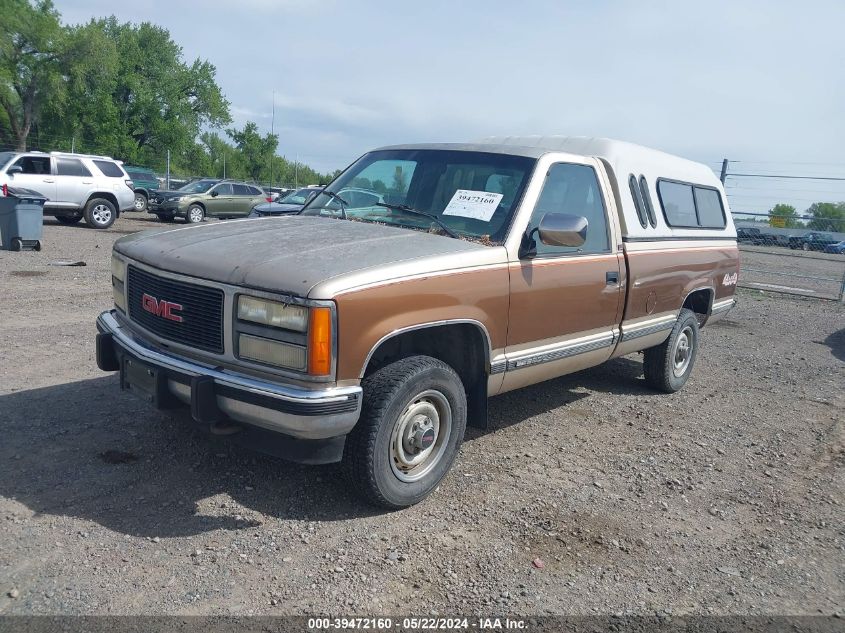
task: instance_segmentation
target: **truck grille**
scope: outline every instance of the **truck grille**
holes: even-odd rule
[[[127,271],[127,297],[130,318],[152,332],[164,338],[181,344],[216,353],[223,353],[223,310],[224,294],[222,290],[174,280],[154,275],[130,265]]]

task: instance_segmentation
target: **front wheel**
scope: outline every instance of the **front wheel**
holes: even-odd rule
[[[98,229],[107,229],[115,222],[117,214],[114,204],[108,200],[100,198],[94,198],[87,203],[84,213],[85,222],[91,227]]]
[[[134,207],[135,211],[142,212],[147,209],[147,197],[143,193],[135,192]]]
[[[186,223],[199,223],[203,221],[205,214],[204,209],[199,205],[194,204],[190,206],[187,211],[185,219]]]
[[[698,351],[699,333],[698,319],[695,313],[687,309],[682,309],[669,337],[665,342],[644,351],[644,371],[646,382],[655,389],[669,393],[676,392],[682,388],[691,374]]]
[[[344,457],[352,485],[369,503],[389,509],[399,509],[418,503],[434,490],[444,477],[456,458],[466,427],[466,396],[462,382],[453,369],[441,361],[427,356],[414,356],[393,363],[378,370],[363,381],[364,398],[361,418],[347,439]]]

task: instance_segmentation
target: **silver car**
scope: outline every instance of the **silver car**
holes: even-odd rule
[[[41,193],[47,200],[44,206],[44,215],[55,216],[58,221],[64,224],[75,224],[84,218],[91,228],[106,229],[112,225],[121,212],[133,209],[135,196],[132,182],[120,163],[108,157],[56,152],[1,152],[0,157],[0,185],[30,189]]]

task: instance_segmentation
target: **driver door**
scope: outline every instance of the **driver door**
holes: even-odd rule
[[[608,218],[609,204],[600,185],[595,165],[555,161],[548,166],[542,188],[529,221],[523,246],[517,259],[510,262],[511,295],[506,353],[507,363],[502,391],[514,389],[599,364],[610,358],[617,336],[624,284],[622,263]],[[585,242],[579,247],[546,245],[539,237],[538,228],[543,215],[560,213],[586,217],[588,223]]]
[[[57,193],[56,176],[52,173],[50,156],[44,155],[23,155],[7,167],[8,185],[8,186],[33,190],[46,197],[48,201],[47,206],[55,206]],[[8,170],[14,167],[20,167],[22,171],[11,175]]]

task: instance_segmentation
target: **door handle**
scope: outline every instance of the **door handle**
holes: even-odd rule
[[[53,179],[45,179],[47,178],[43,179],[43,182],[48,183],[52,183],[56,181]]]
[[[607,271],[606,274],[606,285],[619,284],[619,275],[618,271]]]

